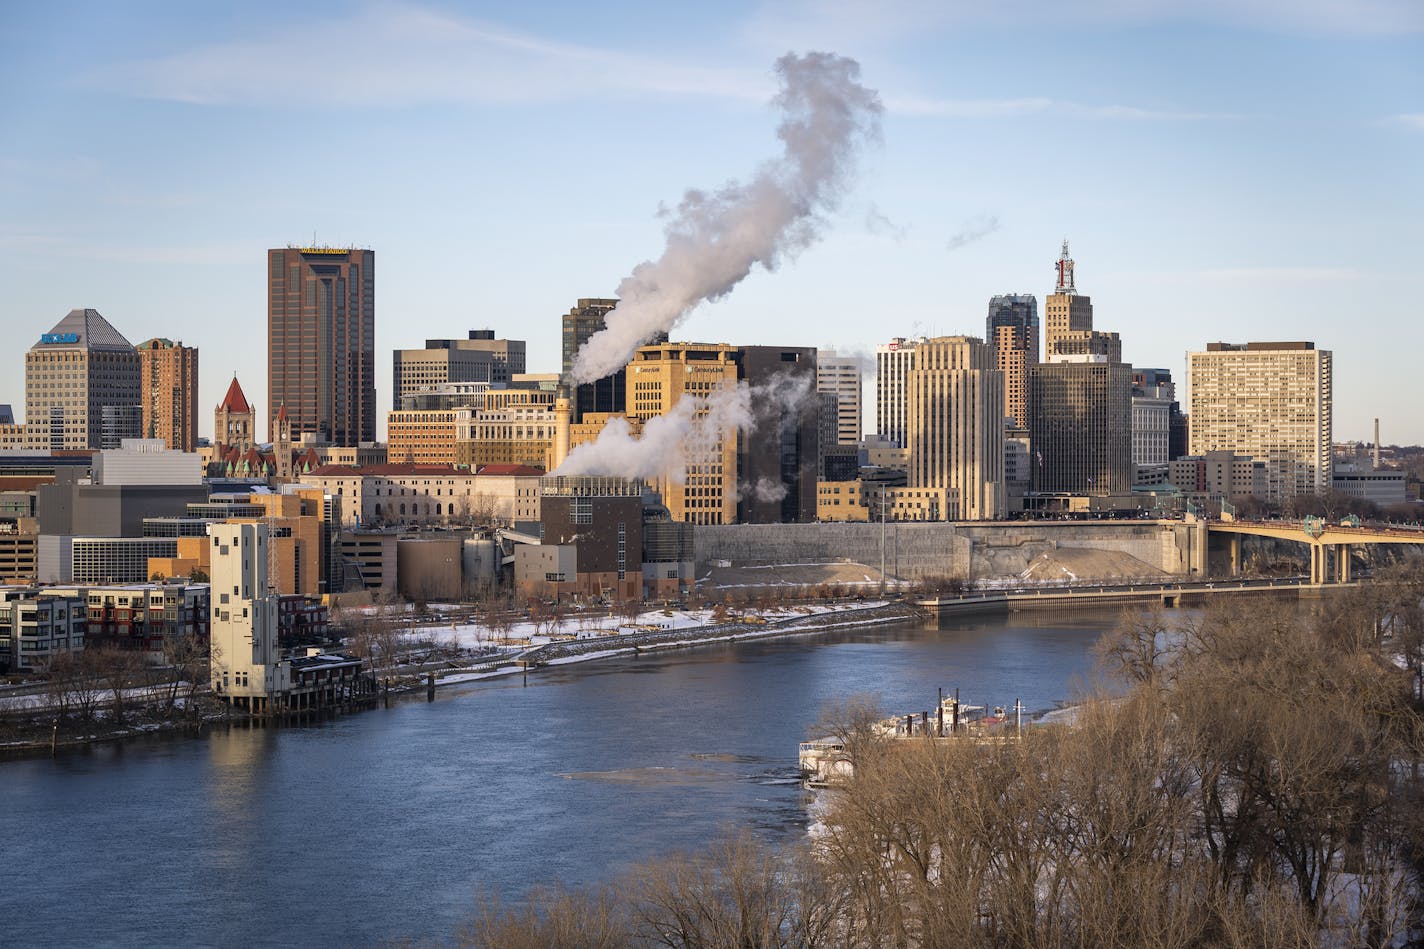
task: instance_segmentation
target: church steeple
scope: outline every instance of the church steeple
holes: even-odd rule
[[[243,453],[255,445],[255,410],[247,400],[235,374],[223,400],[215,411],[215,423],[214,440],[218,445],[236,448]]]

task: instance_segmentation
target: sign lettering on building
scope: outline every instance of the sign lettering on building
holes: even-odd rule
[[[40,340],[41,344],[62,344],[77,343],[80,336],[76,333],[46,333],[42,335]]]

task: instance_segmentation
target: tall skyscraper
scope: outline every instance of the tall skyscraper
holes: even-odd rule
[[[1266,495],[1269,500],[1284,500],[1300,494],[1322,493],[1332,486],[1332,352],[1315,349],[1313,342],[1249,342],[1244,344],[1210,343],[1205,351],[1188,354],[1190,414],[1189,452],[1192,456],[1225,449],[1266,463]]]
[[[50,450],[83,449],[118,449],[123,439],[142,435],[141,369],[138,351],[95,309],[73,309],[29,350],[26,356],[26,422],[39,447]]]
[[[819,463],[819,401],[816,394],[817,354],[813,347],[741,346],[733,352],[739,379],[752,388],[754,416],[752,426],[737,438],[738,495],[737,516],[738,523],[805,523],[816,519],[816,485]]]
[[[1030,375],[1031,428],[1031,489],[1039,493],[1097,496],[1129,495],[1133,482],[1131,407],[1131,367],[1100,355],[1058,356],[1054,361],[1033,366]]]
[[[562,377],[567,379],[578,351],[589,338],[604,328],[606,316],[617,306],[619,300],[608,298],[580,298],[575,307],[562,317]],[[578,424],[586,413],[623,413],[627,401],[626,384],[627,370],[625,368],[594,382],[580,384],[573,391],[570,404],[572,421]],[[655,346],[669,341],[666,333],[661,333],[648,343]]]
[[[985,340],[995,351],[995,368],[1003,374],[1005,390],[1004,405],[1005,415],[1013,418],[1017,428],[1028,427],[1028,368],[1038,362],[1039,324],[1036,297],[1028,294],[995,295],[989,302]]]
[[[907,377],[908,436],[910,455],[909,487],[948,488],[946,520],[980,520],[1001,518],[1005,512],[1003,382],[990,347],[977,338],[957,336],[931,338],[915,346],[915,363]]]
[[[1045,336],[1044,361],[1051,361],[1056,355],[1085,356],[1106,356],[1108,362],[1122,362],[1121,344],[1117,333],[1106,333],[1093,330],[1093,311],[1091,298],[1077,293],[1074,280],[1074,260],[1069,256],[1068,243],[1065,239],[1060,257],[1055,264],[1057,279],[1054,293],[1048,296],[1045,302]]]
[[[417,392],[431,390],[449,383],[481,382],[496,384],[508,384],[514,375],[526,372],[526,343],[522,340],[496,339],[493,330],[469,330],[468,339],[427,339],[423,349],[395,350],[393,356],[393,374],[392,405],[394,410],[402,410],[404,397]]]
[[[1091,331],[1093,326],[1092,298],[1077,294],[1074,273],[1075,264],[1069,253],[1068,241],[1064,240],[1061,254],[1055,265],[1057,278],[1054,292],[1045,300],[1045,360],[1058,352],[1058,342],[1069,335]]]
[[[654,417],[668,414],[683,397],[709,397],[722,388],[737,385],[739,371],[733,348],[726,344],[666,343],[639,347],[627,369],[629,384],[626,415],[640,424]],[[662,476],[652,481],[673,519],[704,525],[735,523],[737,516],[738,492],[738,437],[734,430],[717,439],[713,433],[693,434],[684,442],[685,458],[668,460],[686,464],[685,478]]]
[[[161,438],[170,449],[188,452],[196,451],[197,437],[198,349],[156,337],[139,344],[136,348],[140,358],[142,399],[142,433],[145,438]]]
[[[838,355],[834,350],[819,350],[816,355],[816,387],[818,392],[833,395],[836,400],[836,410],[834,418],[835,443],[842,445],[858,445],[861,440],[862,428],[862,392],[860,360],[855,357]]]
[[[376,417],[374,305],[374,252],[367,249],[289,248],[268,251],[268,408],[270,421],[284,405],[296,439],[311,432],[335,445],[350,447],[376,440]]]
[[[877,346],[876,414],[877,434],[899,448],[907,447],[907,414],[906,385],[909,373],[915,365],[915,349],[925,339],[896,337],[888,343]]]

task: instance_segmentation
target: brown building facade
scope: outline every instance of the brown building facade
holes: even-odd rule
[[[309,432],[338,446],[353,446],[376,440],[376,413],[374,303],[374,251],[362,249],[288,248],[268,251],[268,405],[272,414],[285,405],[296,441]]]
[[[137,345],[141,371],[141,424],[144,438],[161,438],[169,449],[190,452],[197,449],[198,350],[164,338],[153,338]]]

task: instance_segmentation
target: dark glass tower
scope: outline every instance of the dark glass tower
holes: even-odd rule
[[[376,440],[374,332],[374,252],[365,249],[287,248],[268,251],[269,437],[273,434],[271,419],[285,405],[294,440],[313,432],[337,446],[355,446]]]
[[[605,318],[618,304],[618,299],[600,298],[580,298],[575,307],[562,317],[562,375],[567,380],[578,350],[589,338],[605,328]],[[621,413],[626,411],[626,367],[597,381],[578,385],[570,396],[571,422],[578,423],[586,413]],[[648,342],[654,345],[667,342],[669,337],[664,332]]]

